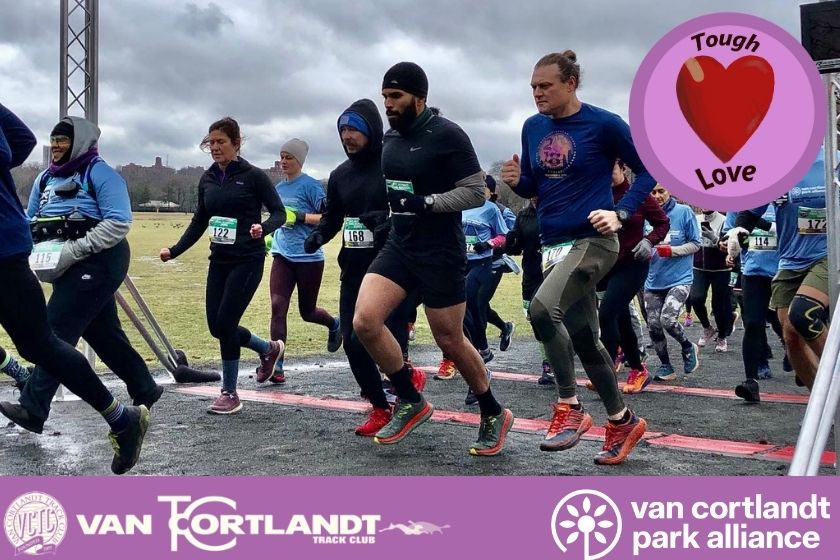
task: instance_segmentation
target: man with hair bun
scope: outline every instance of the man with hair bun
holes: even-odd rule
[[[549,429],[541,448],[544,452],[571,449],[592,425],[592,418],[577,400],[574,370],[574,352],[578,355],[586,372],[605,405],[608,416],[605,445],[595,459],[596,464],[617,464],[624,461],[646,430],[646,422],[626,407],[618,387],[610,357],[600,340],[596,302],[596,283],[610,270],[617,259],[619,248],[616,232],[634,214],[650,192],[655,182],[645,169],[633,145],[628,125],[617,115],[580,101],[576,95],[581,82],[576,53],[569,51],[545,55],[535,64],[531,84],[538,113],[524,122],[521,138],[522,156],[515,155],[502,166],[501,179],[518,195],[526,198],[538,196],[540,202],[537,208],[542,244],[542,266],[545,279],[530,304],[531,320],[540,341],[544,344],[557,381],[558,395]],[[611,184],[613,165],[619,158],[636,173],[636,180],[617,204],[613,202]]]

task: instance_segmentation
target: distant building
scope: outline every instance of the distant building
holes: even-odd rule
[[[151,200],[147,202],[139,204],[138,208],[144,211],[164,212],[169,211],[176,211],[180,206],[179,204],[169,201]]]

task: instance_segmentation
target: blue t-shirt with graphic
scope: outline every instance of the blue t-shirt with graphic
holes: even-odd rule
[[[645,286],[645,290],[664,290],[681,285],[691,285],[693,281],[693,255],[669,257],[660,257],[654,249]],[[672,197],[662,208],[670,220],[670,228],[662,245],[679,246],[691,242],[701,246],[700,226],[693,212],[689,206],[677,203]]]
[[[275,187],[286,209],[303,211],[308,214],[321,214],[326,196],[324,190],[320,182],[306,174],[302,174],[291,181],[281,181]],[[319,248],[314,254],[306,253],[303,247],[305,239],[315,230],[316,226],[302,223],[297,223],[291,226],[284,226],[274,231],[271,252],[276,255],[280,255],[293,262],[317,262],[325,259],[323,250]]]
[[[584,103],[575,115],[556,119],[540,114],[527,118],[522,131],[521,179],[514,192],[521,197],[539,196],[538,215],[542,243],[548,245],[599,235],[589,221],[591,211],[622,209],[633,215],[656,185],[639,158],[632,141],[629,127],[619,116],[594,106]],[[611,185],[612,172],[616,158],[621,158],[636,173],[636,179],[622,199],[615,205]]]
[[[486,242],[499,235],[507,234],[509,229],[498,207],[486,199],[484,204],[477,208],[473,208],[462,212],[462,223],[467,245],[467,260],[475,260],[492,256],[492,248],[478,254],[473,251],[472,246],[478,242]]]
[[[86,174],[84,169],[68,177],[50,176],[47,180],[43,193],[40,189],[41,173],[35,178],[27,207],[27,214],[30,219],[37,215],[45,217],[67,215],[77,210],[86,217],[97,220],[107,219],[122,223],[132,223],[132,217],[130,200],[125,180],[104,161],[98,160],[91,163]],[[55,188],[73,182],[79,187],[74,196],[66,197],[55,193]]]

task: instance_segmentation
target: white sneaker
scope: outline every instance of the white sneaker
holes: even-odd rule
[[[714,351],[718,353],[723,353],[728,352],[728,346],[727,339],[723,338],[718,338]]]
[[[705,347],[709,341],[714,339],[716,332],[713,328],[704,328],[703,333],[696,344],[700,347]]]

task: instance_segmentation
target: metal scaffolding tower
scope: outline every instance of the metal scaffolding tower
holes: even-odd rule
[[[98,120],[98,0],[61,0],[60,43],[60,119],[72,112],[83,114],[85,118],[96,124]]]

